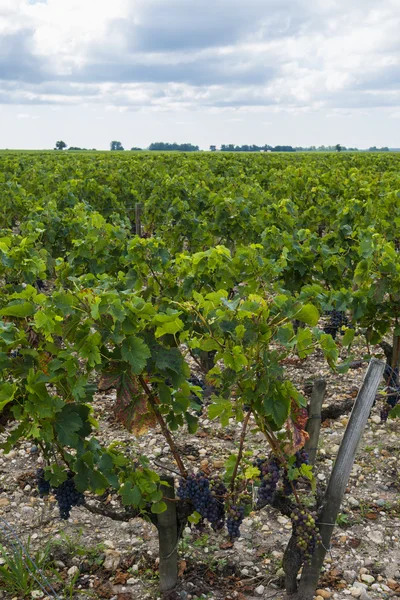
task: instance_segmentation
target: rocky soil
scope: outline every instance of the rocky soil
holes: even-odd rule
[[[29,547],[32,556],[46,548],[65,590],[58,595],[79,600],[88,599],[141,600],[157,598],[157,566],[158,544],[155,527],[139,519],[123,523],[92,514],[81,508],[74,508],[68,522],[60,521],[54,497],[41,499],[34,488],[34,472],[43,462],[38,449],[26,441],[7,455],[0,451],[0,541],[8,551],[12,551],[15,537]],[[400,471],[399,458],[400,422],[393,420],[381,424],[378,405],[373,408],[356,460],[320,582],[317,598],[353,598],[369,599],[400,598]],[[179,547],[181,586],[174,598],[184,600],[203,598],[244,600],[268,598],[283,599],[281,560],[292,529],[288,519],[268,507],[246,518],[241,528],[241,536],[231,547],[225,534],[216,535],[209,529],[200,532],[186,528]],[[208,419],[204,411],[197,434],[191,436],[185,431],[177,432],[176,439],[189,470],[208,469],[213,473],[221,472],[224,461],[237,447],[240,430],[236,425],[224,429]],[[153,430],[137,440],[110,417],[114,400],[113,395],[101,393],[96,396],[95,408],[100,424],[100,439],[104,442],[118,441],[132,458],[142,451],[161,472],[163,465],[174,468],[170,452],[159,430]],[[332,374],[320,355],[306,361],[293,361],[287,365],[288,373],[299,389],[315,377],[324,376],[328,382],[326,404],[346,399],[360,386],[367,364],[363,363],[345,375]],[[326,483],[348,420],[348,414],[323,424],[316,468],[317,479],[322,486]],[[255,456],[265,456],[267,450],[263,436],[249,431],[247,449]],[[32,589],[31,598],[48,598],[38,585]],[[104,499],[109,507],[119,506],[115,498]],[[3,590],[0,599],[20,598]],[[51,577],[56,591],[63,589],[56,577]],[[70,582],[70,596],[66,595],[65,586]]]

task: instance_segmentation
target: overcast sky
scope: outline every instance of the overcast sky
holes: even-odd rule
[[[107,149],[111,140],[120,140],[125,147],[146,146],[155,141],[191,142],[205,149],[211,144],[227,143],[314,145],[339,143],[349,146],[367,147],[372,145],[400,147],[400,0],[0,0],[0,148],[51,148],[60,138],[69,145]]]

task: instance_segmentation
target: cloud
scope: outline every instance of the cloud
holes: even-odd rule
[[[155,110],[248,108],[271,107],[290,111],[347,109],[362,110],[368,107],[400,107],[400,13],[397,0],[383,0],[378,4],[370,0],[187,0],[42,0],[0,0],[0,104],[95,105],[114,106],[121,110],[151,108]]]

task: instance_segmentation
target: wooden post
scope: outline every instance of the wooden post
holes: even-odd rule
[[[142,207],[141,203],[136,203],[135,206],[135,226],[136,234],[140,237],[142,236],[141,215],[142,211]]]
[[[309,415],[307,423],[306,430],[309,434],[309,438],[305,445],[305,449],[309,456],[309,463],[313,465],[315,464],[321,425],[321,411],[327,385],[325,379],[321,378],[314,381],[310,402],[309,411]]]
[[[337,516],[345,491],[355,458],[356,451],[366,425],[385,366],[384,362],[376,359],[372,359],[366,372],[362,386],[357,397],[334,465],[325,496],[322,510],[319,519],[322,542],[317,548],[309,565],[304,566],[300,583],[298,598],[302,600],[312,600],[317,586],[320,573],[336,521]]]
[[[161,486],[164,498],[163,498],[167,505],[167,510],[157,516],[157,525],[159,540],[159,560],[160,590],[162,593],[170,591],[176,586],[178,579],[178,533],[176,507],[175,499],[174,482],[173,477],[162,475],[161,479],[166,482],[169,486]]]

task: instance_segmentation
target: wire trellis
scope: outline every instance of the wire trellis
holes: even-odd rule
[[[30,555],[26,547],[15,530],[4,518],[0,516],[0,532],[5,541],[5,544],[11,546],[16,553],[20,553],[26,568],[40,588],[45,593],[47,598],[54,598],[57,600],[63,600],[57,593],[51,583],[43,572]]]

